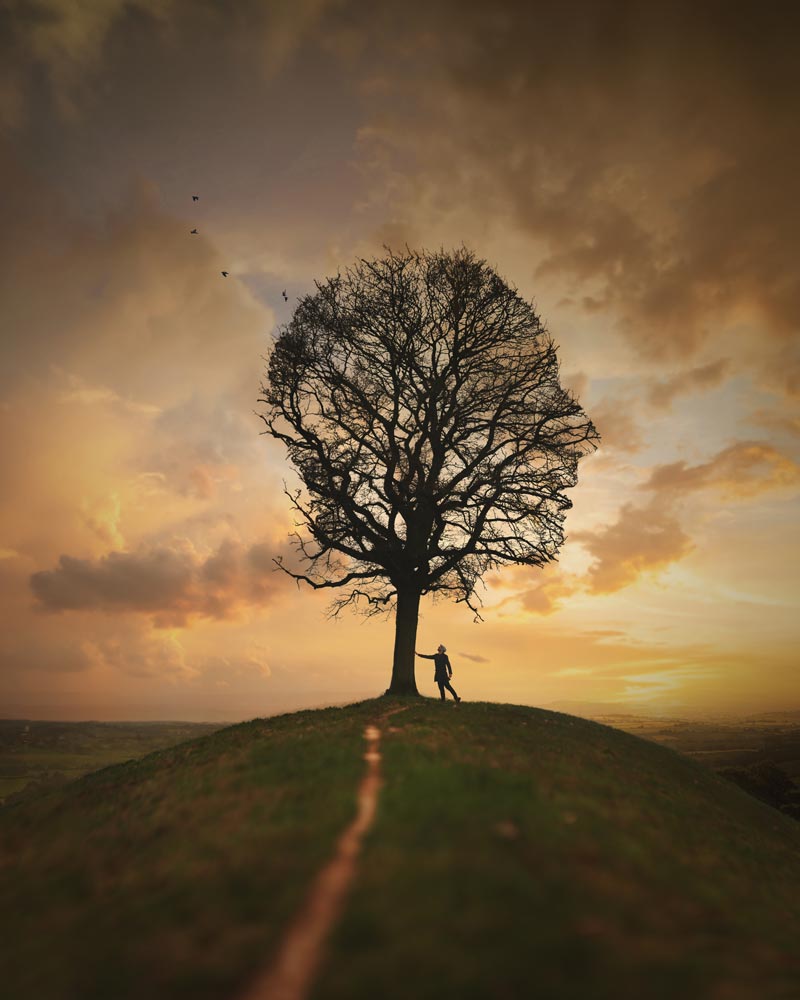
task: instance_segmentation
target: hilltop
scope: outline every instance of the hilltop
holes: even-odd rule
[[[355,791],[363,771],[363,728],[395,705],[409,706],[382,727],[383,784],[376,822],[365,844],[355,885],[311,997],[466,998],[774,998],[800,994],[796,944],[800,922],[800,826],[692,761],[663,746],[588,720],[526,707],[382,698],[347,707],[303,712],[239,724],[91,775],[0,810],[2,982],[14,1000],[113,1000],[235,997],[272,954],[312,880],[355,811]]]

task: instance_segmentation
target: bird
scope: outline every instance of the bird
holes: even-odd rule
[[[199,229],[195,228],[190,231],[190,234],[198,234],[198,230]]]
[[[283,295],[284,301],[288,301],[288,296],[286,291],[285,288],[282,292],[282,297]]]
[[[193,202],[197,202],[199,200],[199,196],[197,195],[192,195],[192,200]]]
[[[222,270],[224,271],[221,271],[221,275],[224,277],[226,277],[230,274],[228,273],[230,272]]]

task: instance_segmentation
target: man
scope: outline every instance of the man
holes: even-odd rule
[[[438,684],[442,701],[445,701],[445,689],[449,690],[455,699],[456,703],[460,703],[461,699],[452,687],[449,680],[452,676],[452,668],[444,645],[440,644],[435,654],[421,654],[415,651],[416,655],[422,658],[431,659],[435,660],[435,670],[434,681]]]

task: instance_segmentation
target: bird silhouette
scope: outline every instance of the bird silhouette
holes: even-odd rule
[[[230,274],[228,273],[230,272],[222,270],[224,271],[221,271],[221,275],[224,277],[226,277]]]
[[[199,200],[199,196],[197,195],[192,195],[192,200],[193,202],[197,202]]]
[[[198,234],[198,230],[195,228],[190,231],[190,234]]]
[[[285,289],[284,291],[283,289],[282,294],[284,301],[288,301],[288,296]]]

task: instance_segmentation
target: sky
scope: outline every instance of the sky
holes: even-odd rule
[[[314,282],[385,249],[469,247],[533,304],[559,347],[562,376],[603,435],[599,450],[581,463],[559,561],[542,570],[509,567],[485,577],[483,624],[461,605],[424,599],[417,649],[446,644],[463,698],[678,715],[742,715],[800,709],[799,641],[800,299],[800,60],[796,59],[797,7],[759,2],[416,2],[325,0],[0,0],[0,483],[0,716],[40,719],[237,720],[378,696],[391,679],[392,620],[326,616],[330,595],[301,588],[273,568],[294,526],[284,489],[295,481],[281,445],[262,433],[257,401],[270,344]],[[422,660],[417,683],[433,696],[432,673]]]

